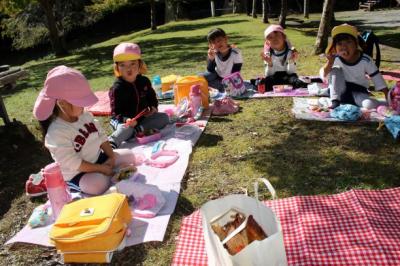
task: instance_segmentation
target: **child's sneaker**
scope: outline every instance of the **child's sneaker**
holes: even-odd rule
[[[41,170],[40,172],[35,174],[31,174],[26,182],[25,187],[26,191],[26,195],[27,195],[31,197],[35,197],[40,196],[47,193],[47,189],[45,184],[45,180],[43,176]]]

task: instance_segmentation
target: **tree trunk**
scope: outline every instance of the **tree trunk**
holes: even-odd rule
[[[286,23],[287,7],[287,0],[281,0],[281,12],[279,18],[279,24],[284,28],[286,27]]]
[[[252,0],[243,0],[244,2],[244,4],[247,16],[250,16],[251,14],[252,8],[251,6]]]
[[[232,12],[233,14],[237,13],[237,1],[236,0],[232,0]]]
[[[304,12],[303,11],[303,5],[298,1],[300,0],[296,0],[296,3],[298,7],[300,13]]]
[[[252,16],[253,18],[257,18],[256,9],[256,5],[257,1],[255,0],[253,0],[252,3]]]
[[[177,1],[176,0],[175,7],[175,15],[174,13],[175,20],[177,20],[181,18],[184,18],[184,14],[183,9],[181,2]]]
[[[156,9],[155,0],[150,0],[150,4],[151,18],[151,30],[156,30],[157,28],[156,11]]]
[[[314,54],[318,55],[319,54],[324,53],[324,51],[327,45],[330,30],[331,26],[330,23],[332,19],[333,14],[333,10],[334,0],[324,0],[323,11],[316,40]]]
[[[309,1],[311,0],[304,0],[304,16],[305,18],[309,18]]]
[[[269,23],[268,18],[268,12],[269,10],[267,4],[268,4],[268,0],[262,0],[262,22],[265,23]]]
[[[246,9],[246,1],[244,0],[236,0],[236,6],[237,4],[236,12],[239,13],[243,13],[247,12]]]
[[[211,16],[214,17],[215,17],[215,2],[212,0],[210,1],[211,9]]]
[[[47,24],[47,28],[49,32],[50,39],[53,50],[55,52],[56,56],[62,56],[68,54],[67,50],[63,41],[62,31],[63,30],[58,28],[56,22],[54,14],[54,4],[55,4],[54,0],[38,0],[39,3],[41,7],[44,11],[46,16]]]
[[[175,10],[176,8],[174,0],[165,0],[165,23],[176,20],[175,15]]]

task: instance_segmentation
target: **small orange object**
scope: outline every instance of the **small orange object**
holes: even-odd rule
[[[151,111],[151,108],[149,107],[147,107],[138,114],[133,118],[128,118],[125,123],[125,127],[126,125],[127,127],[131,125],[131,124],[142,116]]]

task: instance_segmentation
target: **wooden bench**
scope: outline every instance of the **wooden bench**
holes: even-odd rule
[[[15,88],[17,80],[23,78],[27,76],[27,71],[24,70],[20,68],[12,68],[6,70],[2,72],[0,72],[0,89],[2,90],[6,90]],[[3,120],[6,125],[10,123],[10,121],[3,99],[0,94],[0,116]]]
[[[359,9],[363,9],[367,11],[372,11],[377,7],[379,7],[382,3],[382,1],[380,0],[368,0],[364,2],[359,2]]]

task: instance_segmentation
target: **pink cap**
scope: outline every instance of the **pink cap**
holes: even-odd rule
[[[271,34],[273,32],[280,32],[285,35],[284,30],[280,25],[277,25],[273,24],[269,26],[264,32],[264,38],[267,38],[269,34]]]
[[[196,84],[194,86],[193,84],[190,88],[190,96],[196,96],[201,95],[201,89],[200,85]]]
[[[91,89],[88,82],[81,72],[65,66],[57,66],[49,71],[46,79],[44,83],[44,86],[36,100],[33,113],[36,118],[41,121],[49,118],[53,111],[57,99],[65,100],[75,106],[84,107],[91,106],[99,100],[94,94]]]
[[[114,62],[120,62],[125,61],[136,60],[141,58],[141,51],[139,45],[138,45],[134,43],[121,43],[114,48],[113,58]]]

